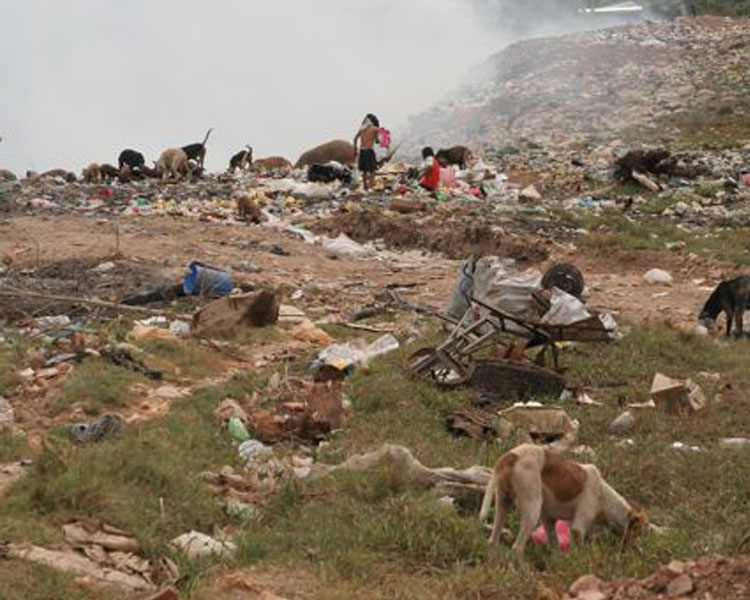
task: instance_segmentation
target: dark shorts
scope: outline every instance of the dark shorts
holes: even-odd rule
[[[375,152],[373,149],[361,149],[359,155],[358,166],[360,171],[366,173],[374,173],[377,169],[377,160]]]

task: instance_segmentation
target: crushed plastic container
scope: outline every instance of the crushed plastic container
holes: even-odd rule
[[[234,286],[230,275],[226,271],[195,261],[189,265],[189,273],[185,277],[183,283],[183,290],[187,295],[205,296],[217,298],[229,295]]]

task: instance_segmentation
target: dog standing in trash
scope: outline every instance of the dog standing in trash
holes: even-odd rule
[[[717,318],[723,311],[726,315],[726,337],[731,336],[732,326],[734,322],[736,335],[742,335],[744,311],[750,307],[750,276],[741,276],[734,279],[723,281],[719,283],[706,302],[699,316],[699,323],[709,329],[714,325]]]
[[[571,522],[572,535],[579,543],[589,535],[596,524],[603,524],[613,528],[628,536],[637,532],[639,528],[648,526],[648,517],[644,511],[637,510],[608,484],[594,465],[576,463],[540,446],[523,444],[502,455],[498,460],[486,489],[480,512],[480,521],[484,522],[495,500],[495,511],[490,544],[498,545],[510,509],[515,506],[520,514],[520,529],[513,546],[514,551],[521,553],[541,519],[553,544],[557,545],[555,524],[558,520]]]
[[[253,162],[253,151],[251,145],[246,145],[244,149],[233,155],[230,159],[228,173],[234,173],[238,168],[241,172],[251,169]]]
[[[206,146],[205,146],[212,131],[210,127],[204,138],[203,142],[190,144],[182,147],[182,149],[187,156],[188,160],[192,160],[196,162],[199,167],[203,168],[206,152]]]
[[[187,155],[181,148],[171,148],[163,151],[156,165],[156,169],[160,174],[162,181],[167,181],[171,179],[178,181],[183,177],[191,174],[191,169]]]

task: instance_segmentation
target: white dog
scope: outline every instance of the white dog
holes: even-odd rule
[[[162,181],[167,181],[171,179],[178,181],[184,176],[189,176],[191,169],[187,155],[181,148],[171,148],[163,151],[156,164],[156,168],[160,174]]]
[[[595,524],[604,524],[617,529],[624,534],[632,534],[639,525],[648,525],[648,517],[644,511],[636,509],[605,482],[595,465],[581,464],[567,460],[554,452],[532,444],[523,444],[502,455],[498,460],[486,489],[480,512],[480,521],[484,522],[491,508],[494,499],[496,506],[490,544],[496,545],[499,541],[506,518],[513,505],[519,510],[521,521],[519,532],[512,549],[520,553],[541,519],[554,546],[557,545],[554,522],[562,520],[571,522],[572,535],[579,542],[587,536]]]

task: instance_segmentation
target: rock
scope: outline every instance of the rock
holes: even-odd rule
[[[709,332],[707,328],[703,325],[697,325],[694,329],[693,331],[695,335],[701,337],[708,336]]]
[[[180,598],[178,591],[174,587],[170,586],[159,591],[144,600],[179,600]]]
[[[644,276],[644,280],[650,285],[671,285],[673,281],[672,276],[667,272],[661,269],[656,269],[656,268],[648,271]]]
[[[628,411],[625,411],[618,416],[609,426],[610,431],[614,433],[624,433],[633,429],[636,424],[636,420],[632,412]]]
[[[164,400],[179,400],[190,394],[189,390],[180,389],[172,385],[164,385],[157,388],[153,391],[153,395]]]
[[[570,585],[569,593],[574,596],[578,596],[581,592],[589,590],[600,590],[603,584],[602,580],[595,576],[588,574],[580,577]]]
[[[673,560],[665,567],[666,571],[673,576],[678,576],[686,573],[686,566],[684,562],[677,560]]]
[[[528,187],[521,191],[520,198],[527,201],[539,202],[542,200],[542,196],[533,184]]]
[[[10,402],[1,396],[0,397],[0,431],[11,428],[14,423],[14,410]]]
[[[588,590],[578,593],[577,600],[607,600],[608,596],[603,592],[599,590]]]
[[[686,574],[682,574],[671,581],[667,586],[667,594],[671,597],[683,596],[692,593],[695,588],[692,578]]]

